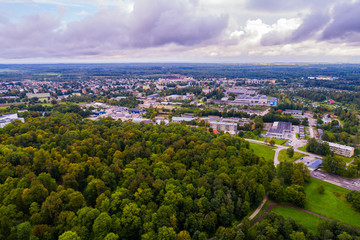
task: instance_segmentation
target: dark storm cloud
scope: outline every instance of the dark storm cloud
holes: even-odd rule
[[[145,0],[136,0],[133,11],[129,13],[117,8],[102,8],[96,14],[74,22],[64,25],[61,20],[48,13],[29,16],[19,22],[0,26],[0,53],[2,57],[40,57],[49,55],[54,56],[76,56],[106,54],[111,55],[125,49],[132,49],[158,47],[170,44],[185,46],[198,45],[215,38],[227,27],[228,17],[224,15],[214,15],[208,14],[199,7],[196,0],[155,0],[151,1]]]
[[[358,1],[354,3],[347,3],[338,5],[334,8],[332,16],[332,20],[325,29],[322,34],[321,40],[341,41],[346,42],[355,42],[360,43],[360,20],[359,16],[360,12],[360,2]]]
[[[313,13],[304,18],[302,25],[301,23],[300,27],[293,32],[291,37],[290,42],[298,42],[309,39],[310,38],[314,38],[315,34],[322,29],[323,29],[326,24],[330,21],[330,17],[328,12],[322,12],[318,11],[320,12]]]
[[[285,34],[281,32],[272,31],[264,35],[261,40],[262,45],[276,45],[296,43],[308,40],[325,41],[330,42],[343,43],[360,44],[360,20],[359,16],[360,8],[360,1],[355,1],[357,2],[342,3],[319,6],[315,9],[311,9],[311,13],[304,17],[302,24],[290,34]],[[256,0],[256,2],[260,2],[263,0]]]

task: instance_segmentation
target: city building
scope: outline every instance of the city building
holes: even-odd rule
[[[233,102],[236,103],[238,103],[242,105],[267,105],[268,103],[268,99],[266,95],[261,95],[251,96],[243,94],[242,95],[238,95]]]
[[[220,122],[212,121],[214,122],[210,122],[210,128],[211,128],[217,131],[222,131],[234,134],[237,132],[237,123],[225,122]]]
[[[1,115],[0,118],[0,128],[2,128],[6,126],[8,124],[14,121],[19,120],[22,122],[24,122],[24,118],[19,118],[17,113],[11,113],[13,114],[9,114]]]
[[[27,93],[26,95],[28,99],[37,98],[40,100],[38,101],[44,101],[49,100],[51,96],[50,93],[34,93],[36,94],[31,93]]]
[[[301,125],[299,127],[299,134],[300,138],[305,138],[305,134],[304,127],[305,126]]]
[[[131,109],[131,113],[138,114],[142,114],[146,113],[146,111],[142,109],[132,108]]]
[[[185,121],[185,122],[189,122],[197,119],[193,117],[172,117],[172,122],[176,122],[179,123]]]
[[[266,135],[266,137],[275,138],[290,138],[291,136],[292,124],[289,122],[274,122],[273,125],[268,131]]]
[[[330,150],[336,154],[348,157],[352,157],[354,153],[354,148],[349,146],[339,144],[330,142],[326,142],[329,144],[330,148]]]
[[[278,99],[274,97],[272,97],[268,100],[268,104],[271,106],[277,106],[278,102]]]
[[[286,114],[295,115],[302,115],[303,113],[303,111],[301,110],[295,110],[287,109],[282,113]]]

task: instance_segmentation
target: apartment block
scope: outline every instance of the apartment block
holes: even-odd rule
[[[329,146],[330,146],[330,150],[336,154],[348,157],[352,157],[354,153],[354,148],[349,146],[339,144],[330,142],[328,142]]]

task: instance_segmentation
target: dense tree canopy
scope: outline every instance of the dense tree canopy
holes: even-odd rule
[[[251,207],[257,206],[262,200],[274,176],[274,166],[255,155],[249,148],[249,143],[239,138],[226,135],[215,135],[202,128],[192,128],[177,123],[166,126],[126,123],[104,119],[96,122],[85,120],[75,113],[55,114],[49,117],[29,118],[25,124],[15,122],[1,129],[0,152],[0,239],[22,239],[32,235],[40,239],[141,239],[203,239],[220,233],[230,227],[235,220],[241,221],[248,213]]]

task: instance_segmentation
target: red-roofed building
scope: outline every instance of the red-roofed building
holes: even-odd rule
[[[335,101],[331,99],[329,99],[329,101],[331,104],[335,103]]]

